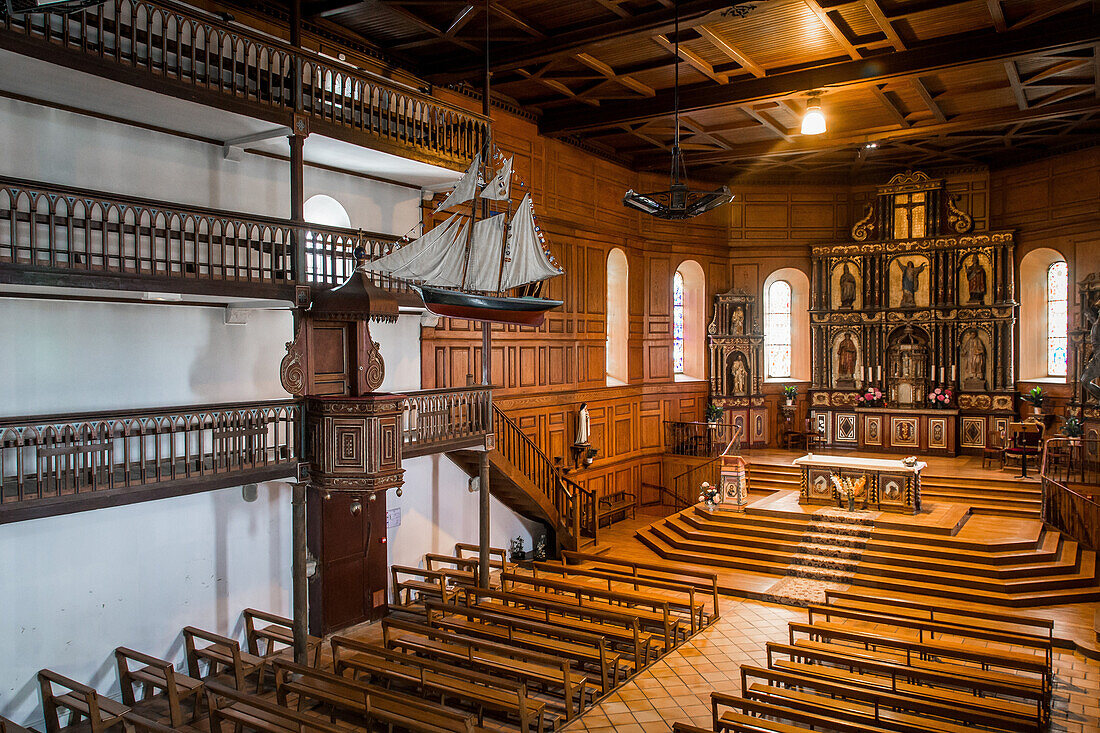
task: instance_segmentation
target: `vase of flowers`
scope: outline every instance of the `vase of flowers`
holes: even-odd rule
[[[1021,395],[1023,399],[1032,405],[1032,414],[1037,415],[1042,414],[1041,406],[1045,398],[1045,394],[1042,388],[1037,386],[1026,392]]]
[[[783,386],[783,394],[786,406],[791,406],[793,403],[797,395],[797,388],[792,385]]]
[[[882,391],[877,388],[872,386],[867,388],[863,393],[859,395],[858,400],[859,406],[868,407],[877,407],[881,406],[884,395]]]
[[[944,386],[933,388],[928,395],[928,400],[931,405],[939,410],[949,406],[953,397],[953,393],[950,387]]]
[[[697,501],[703,502],[708,510],[713,511],[717,503],[721,502],[721,495],[719,489],[710,485],[709,482],[702,482],[700,489],[700,494]]]

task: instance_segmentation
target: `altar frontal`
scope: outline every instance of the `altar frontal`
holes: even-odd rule
[[[869,509],[899,513],[915,514],[921,510],[921,473],[927,464],[913,458],[894,460],[808,454],[792,461],[801,471],[799,504],[819,504],[852,510]]]

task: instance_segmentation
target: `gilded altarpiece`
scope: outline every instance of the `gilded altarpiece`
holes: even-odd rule
[[[1070,354],[1070,367],[1073,378],[1073,400],[1070,406],[1071,413],[1080,415],[1088,460],[1100,460],[1097,442],[1100,438],[1100,272],[1088,274],[1078,285],[1077,325],[1071,333],[1072,347]]]
[[[983,449],[990,434],[1012,417],[1015,406],[1013,343],[1016,313],[1013,278],[1014,242],[1012,231],[972,232],[972,217],[957,207],[944,182],[920,172],[904,172],[877,189],[877,195],[851,231],[852,241],[812,247],[811,316],[813,377],[810,393],[812,413],[829,446],[894,452],[943,454],[978,453]],[[928,399],[936,389],[951,396],[947,402]],[[883,395],[877,399],[859,399],[872,387]]]
[[[711,401],[723,409],[723,421],[741,428],[741,441],[743,445],[766,446],[768,436],[767,411],[762,393],[763,373],[763,335],[758,317],[756,297],[740,289],[732,289],[725,293],[716,295],[713,316],[708,328],[708,351]]]

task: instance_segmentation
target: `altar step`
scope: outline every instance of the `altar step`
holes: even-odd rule
[[[953,476],[940,476],[926,473],[922,477],[922,496],[925,502],[941,502],[967,504],[976,513],[1039,518],[1042,508],[1042,491],[1040,482],[1031,483],[1004,478],[965,479]],[[753,462],[750,454],[749,479],[750,490],[761,491],[799,490],[801,481],[800,472],[796,466],[775,463]]]
[[[779,516],[777,508],[760,510],[750,506],[745,513],[719,511],[712,513],[698,506],[661,520],[637,532],[638,539],[663,558],[670,561],[774,575],[778,581],[783,576],[794,575],[902,593],[911,593],[1005,607],[1019,607],[1100,600],[1094,553],[1035,521],[1032,539],[966,538],[876,526],[868,531],[864,544],[859,525],[845,525],[838,532],[837,523],[822,523],[808,515]],[[727,592],[741,593],[732,580]]]

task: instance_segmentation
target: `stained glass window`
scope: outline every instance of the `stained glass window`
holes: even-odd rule
[[[791,377],[791,334],[792,292],[790,284],[783,280],[777,280],[771,284],[766,295],[765,330],[765,354],[767,373],[770,378]]]
[[[1067,376],[1067,341],[1068,319],[1067,303],[1068,291],[1068,267],[1066,261],[1059,261],[1050,265],[1047,272],[1047,365],[1049,376]]]
[[[684,278],[678,270],[674,275],[673,286],[673,364],[675,374],[682,374],[684,370]]]

